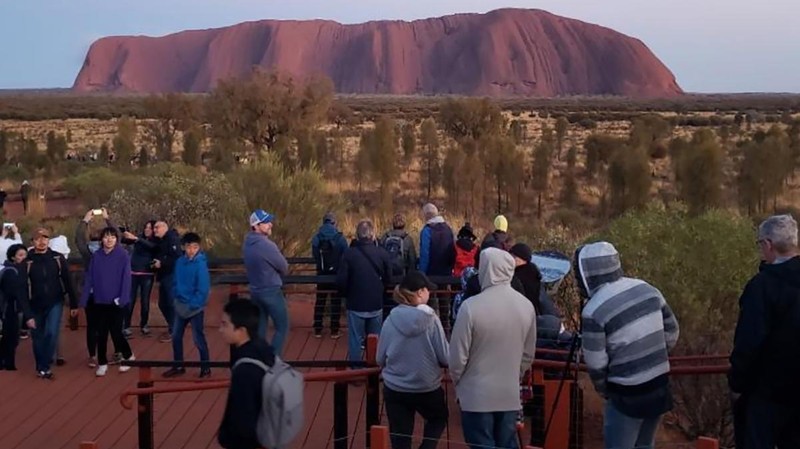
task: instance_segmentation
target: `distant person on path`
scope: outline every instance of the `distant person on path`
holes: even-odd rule
[[[413,271],[408,273],[394,291],[393,296],[398,305],[392,311],[382,327],[377,353],[377,364],[381,366],[384,383],[384,402],[388,419],[393,449],[411,449],[411,436],[414,432],[415,413],[419,413],[425,421],[421,449],[435,449],[448,421],[448,409],[442,384],[442,368],[448,367],[449,347],[441,321],[427,304],[431,290],[437,288],[421,272]]]
[[[24,180],[21,186],[20,190],[20,194],[23,205],[24,215],[27,215],[29,210],[28,206],[28,202],[30,194],[31,187],[28,181]]]
[[[0,370],[17,371],[15,356],[20,337],[19,332],[19,323],[18,314],[21,312],[28,327],[32,329],[36,327],[29,304],[27,284],[25,274],[25,267],[23,263],[27,256],[27,250],[23,244],[13,244],[6,252],[7,259],[3,265],[0,277],[0,291],[3,295],[2,299],[5,303],[5,307],[0,309],[0,320],[3,324],[2,336],[0,340]]]
[[[131,299],[125,319],[123,332],[127,338],[132,338],[133,334],[131,327],[137,297],[141,299],[140,306],[140,331],[142,336],[149,336],[151,332],[149,326],[150,300],[155,277],[152,266],[157,248],[154,236],[155,221],[147,221],[141,234],[137,236],[128,231],[123,234],[123,243],[132,245],[131,254],[132,281],[131,292]]]
[[[171,337],[174,327],[174,307],[172,295],[174,276],[175,262],[181,255],[181,247],[179,233],[175,230],[170,228],[166,221],[158,220],[154,227],[156,247],[156,256],[151,265],[156,274],[156,279],[159,283],[159,299],[158,306],[168,326],[167,332],[161,335],[160,341],[165,343],[171,341]]]
[[[184,360],[183,337],[187,325],[191,325],[194,344],[198,350],[201,362],[209,362],[210,358],[208,346],[204,332],[204,312],[207,305],[211,286],[210,277],[206,255],[202,252],[201,239],[197,233],[189,232],[184,235],[182,239],[184,254],[176,261],[173,295],[175,303],[175,323],[172,337],[173,353],[175,364],[171,369],[164,373],[164,377],[173,377],[185,374],[185,368],[181,365]],[[206,365],[201,367],[199,378],[210,377],[211,373],[210,367]]]
[[[575,275],[580,295],[588,300],[582,311],[582,343],[584,358],[596,391],[606,399],[604,415],[604,436],[606,449],[652,449],[661,416],[673,408],[669,382],[670,365],[667,354],[676,345],[679,335],[679,327],[675,316],[659,290],[641,280],[623,276],[619,253],[609,242],[598,242],[579,247],[575,254]]]
[[[340,266],[342,257],[348,246],[347,241],[341,231],[337,229],[335,216],[331,213],[326,213],[323,219],[323,223],[316,234],[312,239],[312,254],[315,260],[317,274],[323,276],[335,276]],[[328,296],[332,295],[330,299],[330,318],[331,339],[338,339],[340,335],[340,324],[342,299],[334,293],[319,292],[321,291],[336,292],[336,283],[318,283],[313,321],[314,337],[322,338],[323,321],[326,304],[328,303]]]
[[[7,193],[4,188],[0,187],[0,211],[4,212],[4,204],[7,198]]]
[[[93,304],[95,324],[97,331],[97,363],[96,376],[101,377],[105,376],[108,370],[107,347],[109,333],[116,347],[122,354],[123,360],[135,360],[132,351],[122,332],[122,324],[130,297],[131,273],[129,256],[119,241],[118,228],[106,228],[101,233],[102,248],[92,255],[89,269],[85,276],[80,303],[81,308],[87,308],[91,299]],[[130,370],[129,366],[119,365],[119,372],[126,372]]]
[[[78,299],[75,292],[67,263],[63,256],[49,249],[50,232],[45,228],[39,228],[34,231],[33,238],[34,246],[25,262],[26,266],[28,288],[30,293],[30,303],[36,326],[33,335],[33,347],[37,373],[39,377],[50,379],[54,377],[50,368],[52,360],[56,352],[56,335],[61,325],[64,296],[69,296],[70,316],[77,317]]]
[[[224,413],[218,433],[218,443],[225,449],[257,449],[262,447],[258,439],[257,424],[262,405],[262,379],[265,373],[257,365],[244,363],[232,369],[229,390]],[[259,307],[249,300],[234,300],[225,305],[219,329],[224,341],[233,347],[231,362],[233,366],[240,358],[250,358],[260,361],[271,368],[275,362],[275,356],[270,346],[264,340],[258,329],[260,325]]]
[[[735,333],[728,382],[732,393],[736,447],[747,449],[800,448],[800,389],[797,384],[800,365],[800,258],[798,254],[798,229],[796,220],[791,215],[777,215],[768,218],[759,225],[757,241],[762,261],[758,272],[746,285],[739,301],[740,312]]]
[[[460,404],[463,430],[466,443],[473,449],[491,447],[518,448],[516,425],[521,405],[519,386],[524,373],[529,369],[533,361],[536,347],[536,327],[533,306],[525,297],[510,286],[515,266],[513,258],[508,252],[492,247],[483,251],[480,256],[478,274],[482,291],[462,304],[452,332],[450,344],[449,371]]]
[[[368,220],[362,220],[356,227],[356,239],[345,253],[337,278],[338,289],[347,302],[348,318],[348,359],[353,362],[362,360],[362,351],[368,334],[380,334],[385,293],[391,282],[391,270],[388,253],[382,248],[376,245],[373,223]]]
[[[289,330],[289,319],[286,301],[282,289],[283,284],[282,277],[288,274],[288,262],[274,242],[269,238],[272,234],[274,216],[259,208],[250,215],[249,220],[251,231],[246,235],[243,246],[243,257],[252,301],[258,306],[261,311],[259,320],[258,335],[270,342],[273,350],[276,355],[280,356]],[[275,328],[275,332],[272,339],[267,338],[267,324],[271,317]]]

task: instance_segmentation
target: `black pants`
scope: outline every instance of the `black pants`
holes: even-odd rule
[[[787,405],[779,404],[758,395],[742,395],[734,405],[734,420],[736,449],[779,449],[800,448],[800,409],[797,404]]]
[[[3,324],[2,337],[0,337],[0,369],[16,369],[15,360],[16,349],[18,345],[20,336],[19,323],[19,319],[15,304],[13,300],[7,301]]]
[[[336,284],[318,284],[314,311],[313,326],[315,332],[321,332],[323,327],[323,321],[326,304],[330,301],[330,328],[332,333],[339,333],[342,301],[335,292],[337,288]],[[320,292],[320,290],[325,291],[332,291],[335,293]]]
[[[122,333],[123,317],[127,310],[113,305],[94,304],[98,335],[97,347],[98,365],[107,365],[108,363],[106,351],[109,334],[110,334],[117,351],[121,352],[123,357],[127,360],[132,354],[131,348]]]
[[[439,438],[447,426],[448,416],[448,409],[445,397],[444,390],[440,387],[432,392],[422,393],[408,393],[398,392],[384,386],[384,403],[390,429],[392,449],[411,449],[415,413],[419,413],[425,421],[423,433],[423,440],[418,449],[435,449]]]
[[[97,306],[94,302],[92,296],[90,295],[85,311],[86,321],[86,340],[87,350],[90,357],[95,357],[97,354],[98,332],[97,313]]]

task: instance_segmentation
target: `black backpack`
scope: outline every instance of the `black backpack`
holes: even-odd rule
[[[338,270],[341,259],[341,253],[339,248],[336,244],[335,239],[341,234],[337,233],[335,237],[325,237],[320,234],[319,239],[320,267],[321,274],[335,274]]]
[[[387,235],[382,246],[389,254],[390,265],[392,269],[392,274],[395,276],[401,276],[405,274],[405,265],[404,240],[407,234],[403,234],[402,236],[394,235]]]

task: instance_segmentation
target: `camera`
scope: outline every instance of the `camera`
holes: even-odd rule
[[[123,234],[127,232],[128,230],[126,226],[119,226],[118,228],[119,232]]]
[[[92,211],[92,215],[97,216],[99,216],[103,214],[103,210],[101,209],[93,209]]]
[[[15,224],[13,223],[3,223],[3,227],[6,229],[10,229],[14,227]]]

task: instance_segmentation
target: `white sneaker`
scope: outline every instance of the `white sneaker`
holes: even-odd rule
[[[97,377],[101,377],[105,376],[108,370],[108,365],[99,365],[96,371],[96,375]]]
[[[121,373],[127,372],[131,369],[131,368],[132,367],[121,364],[120,364],[119,368],[119,372],[123,372]],[[136,360],[134,355],[133,354],[127,359],[124,360],[128,361],[134,361]]]

